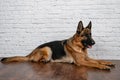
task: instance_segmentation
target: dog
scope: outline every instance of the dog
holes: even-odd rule
[[[81,20],[78,24],[76,32],[72,37],[67,39],[58,41],[54,41],[43,44],[39,46],[35,49],[29,54],[26,56],[22,56],[8,57],[1,59],[1,62],[17,62],[15,61],[20,62],[28,61],[39,62],[58,62],[73,63],[78,66],[83,66],[92,67],[100,69],[110,70],[112,65],[113,66],[115,65],[110,62],[108,62],[100,60],[96,60],[89,57],[88,56],[87,50],[88,48],[92,48],[92,47],[95,43],[94,39],[93,41],[91,30],[92,26],[92,22],[90,21],[88,25],[86,26],[88,27],[83,27],[83,24]]]

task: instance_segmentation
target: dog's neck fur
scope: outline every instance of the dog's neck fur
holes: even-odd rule
[[[69,48],[70,49],[72,50],[69,50],[77,53],[83,53],[84,51],[84,54],[87,50],[88,49],[81,44],[79,43],[81,42],[76,42],[76,39],[75,41],[73,37],[75,36],[71,37],[71,38],[67,40],[67,44],[66,44]]]

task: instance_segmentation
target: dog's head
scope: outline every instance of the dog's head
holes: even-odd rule
[[[78,44],[82,47],[87,48],[92,48],[92,47],[95,43],[95,42],[92,38],[91,27],[92,29],[92,22],[90,21],[87,27],[85,27],[84,29],[83,24],[81,20],[78,24],[78,25],[75,36],[74,35],[75,39],[75,40],[77,43]]]

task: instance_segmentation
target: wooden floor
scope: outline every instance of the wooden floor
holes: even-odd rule
[[[83,67],[84,66],[78,67],[72,64],[58,63],[46,63],[48,64],[41,63],[37,63],[27,62],[19,63],[17,62],[4,64],[0,62],[0,80],[120,80],[120,61],[111,61],[116,64],[116,67],[112,69],[110,70],[112,71],[100,70],[91,68]]]

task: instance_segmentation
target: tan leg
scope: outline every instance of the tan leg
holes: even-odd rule
[[[41,60],[39,61],[43,62],[47,62],[51,60],[52,52],[50,48],[49,47],[45,47],[40,50],[40,51],[43,56]]]
[[[76,63],[75,64],[79,66],[81,65],[85,66],[98,68],[101,69],[110,69],[110,67],[105,65],[99,64],[98,64],[84,60],[81,61]]]
[[[43,56],[40,52],[40,49],[35,49],[32,53],[27,56],[29,58],[29,62],[30,61],[38,62]]]
[[[111,65],[109,66],[116,65],[111,62],[101,60],[97,60],[100,64],[107,65]]]
[[[36,49],[29,55],[26,57],[29,57],[30,61],[38,62],[38,61],[42,62],[46,62],[50,60],[51,58],[52,53],[50,48],[48,47],[42,47],[44,48]]]
[[[113,66],[115,65],[111,62],[100,60],[93,59],[91,58],[87,58],[88,61],[100,64],[104,65]]]
[[[77,55],[79,54],[75,55],[72,56],[74,56],[75,64],[79,66],[81,65],[85,66],[98,68],[101,69],[110,69],[110,67],[105,65],[100,64],[96,61],[91,61],[93,60],[89,61],[85,55],[81,54]]]

